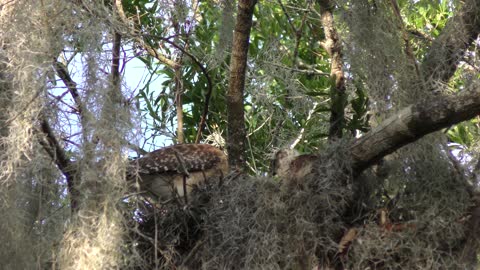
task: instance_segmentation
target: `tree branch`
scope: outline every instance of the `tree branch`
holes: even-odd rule
[[[209,104],[213,90],[213,85],[210,77],[207,70],[194,55],[193,55],[180,46],[169,40],[161,37],[156,37],[168,43],[179,50],[184,54],[190,57],[193,61],[201,70],[205,77],[207,81],[207,92],[205,96],[205,101],[204,106],[201,117],[195,141],[195,143],[199,143],[203,130],[206,124],[206,120],[208,113]]]
[[[433,82],[437,81],[448,82],[455,72],[459,62],[470,45],[477,37],[480,32],[480,4],[480,0],[466,0],[457,14],[448,21],[441,34],[434,40],[430,49],[421,66],[425,82]]]
[[[359,139],[355,141],[351,147],[353,162],[353,170],[357,174],[370,166],[386,155],[391,153],[403,146],[417,140],[425,135],[457,123],[471,119],[480,113],[480,92],[479,90],[456,96],[440,96],[435,100],[421,102],[403,109],[397,114],[391,117]],[[468,47],[480,32],[480,22],[477,15],[480,11],[480,0],[467,0],[456,16],[450,19],[445,28],[440,35],[433,43],[431,48],[422,65],[423,75],[426,81],[432,81],[441,80],[447,82],[453,75],[459,62]]]
[[[183,108],[183,99],[184,87],[182,77],[182,69],[183,57],[184,53],[177,49],[179,52],[177,56],[175,61],[180,65],[174,68],[174,74],[175,96],[175,102],[177,122],[177,143],[183,144],[185,141],[183,127],[184,129],[184,122],[183,117],[184,119]],[[176,38],[175,39],[175,43],[179,42],[179,38],[181,31],[177,18],[173,15],[172,22],[175,33]],[[188,44],[188,36],[185,43],[185,51],[187,50]]]
[[[112,79],[112,85],[114,89],[114,91],[121,91],[119,88],[121,83],[120,78],[120,59],[121,39],[121,35],[116,31],[115,30],[113,34],[112,55],[111,73]]]
[[[476,90],[465,94],[454,96],[442,96],[435,100],[423,101],[405,108],[395,115],[387,119],[381,124],[354,142],[350,147],[352,158],[352,165],[355,176],[367,168],[374,164],[383,157],[395,151],[401,147],[407,144],[415,141],[430,133],[460,122],[468,120],[480,114],[480,90]]]
[[[318,0],[321,9],[320,14],[326,40],[321,43],[323,47],[327,52],[331,59],[331,70],[332,86],[330,90],[331,100],[331,106],[329,135],[329,139],[341,138],[343,134],[343,129],[345,126],[345,108],[347,101],[346,89],[344,72],[343,70],[342,47],[339,35],[334,25],[333,11],[334,5],[330,0]]]
[[[56,61],[55,61],[54,65],[55,71],[67,88],[74,101],[76,105],[76,109],[80,116],[81,117],[82,117],[84,108],[77,88],[77,84],[74,82],[69,73],[66,66],[61,63],[62,62]]]
[[[69,92],[73,99],[76,106],[76,111],[78,112],[80,120],[82,127],[87,127],[86,118],[87,110],[82,101],[79,93],[77,88],[77,84],[74,82],[69,73],[67,67],[57,60],[54,64],[55,71],[62,81],[66,86]],[[84,129],[82,129],[82,135],[84,141],[88,141],[87,137],[88,137]]]
[[[175,96],[175,102],[177,121],[177,142],[181,144],[185,142],[183,129],[184,125],[183,116],[183,95],[184,89],[182,79],[182,75],[181,68],[177,66],[174,70]],[[180,56],[177,60],[178,63],[182,63],[182,57]]]
[[[46,138],[46,142],[40,141],[41,144],[65,177],[67,182],[67,189],[70,195],[71,206],[72,212],[76,211],[78,205],[78,201],[79,193],[75,186],[76,180],[75,178],[76,174],[72,161],[68,158],[63,148],[58,141],[51,127],[47,120],[44,118],[40,120],[40,127],[41,131],[45,134]]]
[[[390,1],[394,14],[398,21],[398,27],[400,32],[401,32],[405,45],[405,53],[408,58],[412,63],[415,69],[416,74],[418,77],[418,79],[421,79],[420,69],[418,65],[417,61],[413,52],[412,47],[409,40],[409,36],[406,30],[405,31],[405,26],[401,15],[399,6],[397,2],[397,0],[390,0]]]
[[[130,27],[130,33],[136,42],[137,42],[152,56],[169,67],[174,68],[178,66],[178,63],[168,58],[160,53],[155,49],[146,43],[143,38],[134,27]],[[115,0],[115,3],[118,14],[123,22],[126,26],[130,25],[130,23],[125,13],[123,8],[122,1],[120,0]]]
[[[180,46],[166,38],[161,37],[152,35],[143,35],[146,37],[151,36],[149,37],[154,37],[164,41],[179,50],[184,54],[191,58],[194,63],[200,68],[205,77],[207,81],[207,92],[205,96],[205,101],[203,110],[196,137],[195,143],[199,143],[201,135],[206,124],[206,118],[208,114],[209,103],[211,98],[211,95],[213,91],[213,85],[210,77],[207,70],[194,55],[193,55]]]

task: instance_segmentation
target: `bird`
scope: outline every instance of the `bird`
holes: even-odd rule
[[[282,186],[289,187],[294,187],[292,186],[301,187],[303,184],[304,180],[313,170],[314,162],[318,159],[318,155],[308,154],[301,154],[297,151],[293,149],[282,149],[275,153],[274,158],[272,162],[272,166],[271,171],[273,175],[279,177],[282,181]]]
[[[140,191],[147,193],[159,201],[166,201],[176,198],[186,198],[191,193],[194,186],[204,183],[209,179],[220,179],[228,174],[228,161],[227,157],[223,151],[213,146],[206,144],[178,144],[156,150],[136,159],[131,161],[127,175],[127,179],[131,181],[136,181],[139,185]]]

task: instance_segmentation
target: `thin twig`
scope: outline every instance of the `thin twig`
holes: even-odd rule
[[[55,61],[54,66],[56,72],[69,91],[77,107],[78,111],[82,118],[83,112],[83,105],[77,88],[77,84],[74,82],[69,73],[66,67],[60,62],[59,61]]]
[[[207,81],[207,92],[205,96],[205,101],[203,110],[196,137],[195,143],[199,143],[202,132],[203,134],[203,129],[205,128],[209,105],[210,100],[213,89],[213,85],[210,77],[207,70],[200,62],[197,58],[180,46],[173,42],[165,38],[153,35],[144,35],[147,37],[154,37],[164,41],[169,44],[178,49],[183,53],[191,58],[196,65],[200,68],[205,77]]]
[[[406,32],[405,27],[402,16],[401,17],[400,9],[396,0],[390,0],[394,13],[397,18],[398,22],[398,27],[401,32],[403,40],[404,40],[405,44],[405,52],[407,56],[411,61],[415,68],[416,75],[417,75],[419,79],[422,79],[419,67],[415,57],[412,49],[410,43],[407,31]]]
[[[184,54],[190,57],[196,65],[198,65],[202,72],[205,76],[207,80],[207,93],[205,99],[204,107],[198,129],[197,135],[195,141],[197,143],[199,142],[201,135],[206,124],[206,120],[208,112],[209,102],[213,88],[211,80],[205,67],[191,54],[184,49],[173,42],[165,38],[153,35],[140,35],[136,29],[130,29],[130,31],[136,41],[140,43],[147,51],[151,55],[153,56],[161,62],[174,69],[180,65],[176,62],[162,55],[157,51],[146,43],[144,40],[145,37],[154,37],[164,41],[181,51]],[[120,17],[124,23],[128,25],[129,21],[125,14],[121,0],[115,0],[117,11]]]
[[[184,119],[183,108],[183,96],[184,88],[182,78],[182,68],[181,70],[183,59],[183,52],[179,52],[177,56],[176,61],[179,65],[174,68],[174,73],[175,95],[175,102],[177,122],[177,143],[183,144],[185,141],[183,127],[184,129],[184,122],[183,117]],[[174,27],[175,33],[179,34],[181,30],[180,30],[178,21],[174,18],[172,23]],[[175,37],[176,41],[178,41],[178,37]],[[186,42],[185,49],[188,45]],[[188,37],[186,40],[188,41]]]
[[[270,62],[268,62],[270,65],[274,66],[291,71],[292,72],[296,72],[303,73],[307,75],[326,76],[330,76],[330,73],[324,72],[322,72],[314,68],[310,67],[307,65],[302,63],[298,63],[298,68],[293,68],[274,63]],[[263,63],[268,63],[266,62]]]
[[[179,64],[174,61],[161,54],[155,49],[145,42],[145,41],[139,33],[137,32],[139,32],[134,26],[130,28],[130,34],[132,35],[136,42],[137,42],[152,56],[161,62],[168,66],[172,68],[175,68]],[[122,1],[120,0],[115,0],[115,4],[117,9],[118,14],[125,25],[130,25],[130,23],[125,13],[123,8]]]
[[[80,122],[83,128],[82,131],[83,140],[88,141],[87,135],[84,129],[87,125],[86,120],[86,115],[87,111],[82,101],[77,88],[77,84],[73,80],[68,72],[67,67],[60,62],[55,60],[54,65],[55,71],[67,88],[74,101],[80,118]]]
[[[70,92],[68,91],[67,91],[63,93],[59,96],[56,96],[51,93],[48,93],[48,95],[52,97],[56,101],[52,100],[50,103],[51,106],[56,105],[58,105],[58,103],[62,103],[63,105],[67,107],[74,112],[78,113],[78,111],[76,107],[74,107],[63,100],[64,96]]]
[[[297,30],[293,24],[292,20],[287,11],[281,0],[277,0],[277,1],[281,8],[287,19],[287,21],[292,29],[292,30],[295,34]]]
[[[294,149],[296,145],[300,142],[304,135],[305,131],[305,127],[306,126],[302,127],[296,139],[296,140],[293,141],[289,148],[290,149]],[[309,112],[309,113],[305,122],[305,125],[310,120],[317,107],[318,103],[315,102],[313,105],[313,107]]]
[[[263,127],[266,123],[270,121],[273,115],[272,113],[268,118],[267,116],[267,119],[254,130],[247,135],[247,137],[250,137],[251,136],[258,131],[263,128]]]

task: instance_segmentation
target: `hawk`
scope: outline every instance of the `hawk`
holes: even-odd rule
[[[290,149],[279,150],[275,155],[272,164],[272,171],[274,176],[278,176],[284,181],[283,184],[287,186],[302,186],[304,178],[312,172],[314,163],[316,159],[318,159],[317,155],[308,154],[304,154],[300,155],[296,150]]]
[[[164,201],[177,197],[183,197],[191,192],[194,186],[202,183],[211,178],[221,178],[228,173],[228,163],[226,155],[219,149],[213,146],[206,144],[179,144],[160,149],[149,153],[142,157],[132,161],[128,177],[130,179],[138,180],[141,190],[149,193],[159,200]]]

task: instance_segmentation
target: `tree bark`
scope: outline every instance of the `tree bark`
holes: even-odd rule
[[[252,22],[254,8],[257,0],[239,0],[238,5],[238,11],[233,39],[233,44],[230,68],[229,88],[227,94],[227,119],[228,123],[227,140],[227,148],[229,155],[229,164],[231,170],[244,170],[246,162],[245,153],[245,149],[246,133],[244,119],[244,105],[243,100],[245,84],[249,38]]]
[[[340,38],[334,24],[333,12],[334,4],[329,0],[318,0],[321,9],[320,14],[325,36],[325,40],[321,43],[323,48],[327,51],[331,59],[330,72],[332,83],[330,91],[331,101],[330,118],[329,139],[341,138],[343,134],[343,129],[345,125],[345,121],[344,112],[347,100],[346,92],[345,79],[343,69],[342,48]]]

